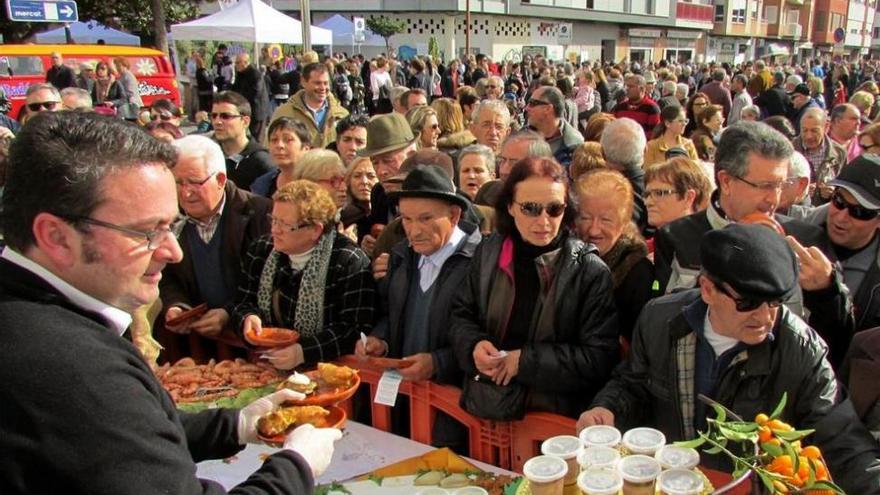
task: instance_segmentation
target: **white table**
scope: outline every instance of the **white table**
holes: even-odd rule
[[[317,485],[336,481],[342,482],[409,458],[419,456],[435,448],[349,420],[346,424],[342,439],[336,443],[333,457],[329,468],[317,481]],[[218,482],[228,490],[242,482],[262,465],[262,456],[269,455],[279,450],[262,444],[250,444],[233,459],[226,461],[215,460],[202,462],[197,465],[197,477],[205,479],[210,479]],[[502,474],[513,474],[508,471],[480,462],[468,459],[481,470]]]

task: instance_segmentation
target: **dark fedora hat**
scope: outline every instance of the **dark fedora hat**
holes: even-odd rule
[[[394,200],[402,198],[425,198],[442,200],[467,210],[470,206],[467,199],[457,194],[453,182],[443,169],[435,165],[417,165],[411,170],[402,183],[401,190],[388,193],[389,198]]]
[[[371,119],[367,127],[367,143],[366,147],[358,151],[357,155],[363,157],[369,157],[402,149],[414,143],[417,138],[413,133],[410,126],[405,117],[395,112],[377,116]]]

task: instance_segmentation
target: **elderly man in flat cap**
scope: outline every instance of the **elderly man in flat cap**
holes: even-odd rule
[[[699,287],[655,299],[644,308],[635,327],[630,358],[619,367],[615,376],[600,392],[579,419],[578,428],[599,424],[615,425],[619,427],[650,426],[662,431],[669,442],[690,439],[707,428],[706,416],[712,409],[696,397],[701,394],[717,401],[743,418],[751,419],[761,412],[772,411],[785,392],[789,396],[780,418],[798,429],[816,429],[810,440],[822,449],[833,478],[849,493],[880,494],[880,477],[874,469],[880,468],[880,449],[858,418],[844,388],[839,385],[827,357],[827,346],[813,329],[781,303],[798,287],[798,259],[784,238],[766,226],[735,224],[705,233],[700,247],[701,265]],[[720,459],[704,458],[703,464],[716,464]]]
[[[395,245],[390,254],[382,254],[375,263],[388,271],[373,274],[377,277],[383,315],[366,343],[358,342],[354,350],[357,356],[387,356],[412,361],[413,365],[399,370],[405,380],[418,381],[428,380],[460,386],[463,376],[454,356],[449,336],[451,307],[469,271],[470,261],[483,236],[477,225],[462,219],[470,205],[469,201],[456,191],[448,172],[435,165],[416,165],[407,175],[400,190],[389,194],[399,201],[399,210],[406,238]],[[455,422],[440,414],[434,428],[435,445],[465,447],[466,435]]]

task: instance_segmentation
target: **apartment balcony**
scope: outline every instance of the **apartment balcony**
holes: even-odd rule
[[[805,1],[803,0],[786,0],[787,3],[792,5],[803,6],[805,3]]]
[[[714,6],[701,4],[689,3],[678,1],[676,5],[676,18],[680,20],[710,23],[710,24],[714,22]]]

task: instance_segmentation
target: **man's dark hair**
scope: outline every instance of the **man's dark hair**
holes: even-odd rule
[[[418,88],[413,88],[401,94],[399,100],[399,104],[406,109],[409,110],[408,101],[410,95],[415,94],[421,94],[427,98],[427,94],[424,89]]]
[[[159,111],[164,110],[168,112],[175,117],[180,117],[182,116],[180,107],[176,105],[170,100],[162,98],[164,99],[158,99],[153,102],[150,108]]]
[[[750,152],[756,154],[764,158],[781,160],[790,158],[794,151],[791,142],[779,132],[766,124],[761,122],[739,121],[734,125],[727,128],[722,135],[715,154],[715,179],[718,184],[719,172],[723,170],[735,177],[745,177],[749,171]]]
[[[213,100],[213,104],[220,104],[222,103],[234,105],[240,114],[246,116],[252,116],[252,109],[250,104],[245,97],[234,91],[228,90],[226,91],[222,91],[214,95]]]
[[[743,74],[738,74],[733,77],[733,81],[739,81],[742,86],[745,87],[748,85],[748,81],[747,77]]]
[[[268,128],[266,136],[270,139],[275,132],[279,130],[288,130],[294,132],[303,146],[311,146],[311,137],[308,128],[300,121],[287,117],[280,117],[272,122]]]
[[[546,86],[542,88],[541,99],[551,104],[554,110],[554,114],[557,118],[561,118],[564,112],[565,104],[565,98],[561,91],[554,86]]]
[[[102,203],[101,182],[108,175],[129,168],[160,164],[173,168],[177,157],[175,149],[170,145],[155,139],[142,129],[116,118],[83,112],[42,112],[31,117],[11,145],[6,176],[7,180],[2,200],[2,230],[7,244],[22,253],[35,244],[32,228],[34,219],[39,213],[46,212],[65,218],[88,217]]]
[[[341,136],[344,133],[353,128],[360,127],[367,128],[370,120],[367,115],[352,114],[338,121],[336,125],[336,132],[337,136]]]
[[[329,71],[326,65],[318,62],[307,64],[302,70],[302,81],[309,81],[313,73],[325,73],[329,75]]]

